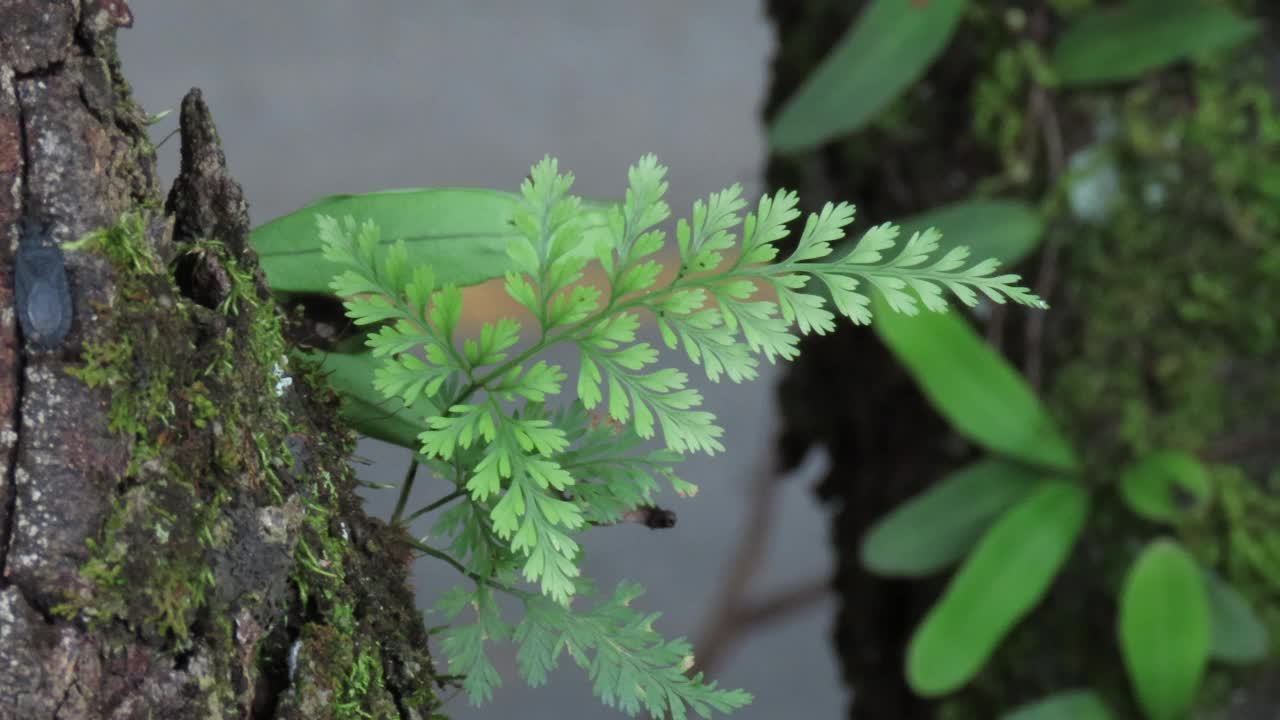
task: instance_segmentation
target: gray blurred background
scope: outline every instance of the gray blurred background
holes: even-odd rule
[[[176,107],[190,86],[202,87],[221,133],[231,172],[245,187],[255,226],[326,194],[414,186],[481,186],[514,190],[532,163],[548,152],[577,175],[576,192],[600,198],[621,196],[628,165],[650,151],[671,167],[669,200],[676,215],[685,215],[694,198],[741,181],[750,196],[759,192],[764,140],[758,117],[773,40],[760,6],[740,0],[545,0],[541,2],[449,1],[228,0],[221,2],[132,0],[136,25],[119,36],[126,74],[148,113]],[[772,435],[774,368],[766,366],[761,379],[747,386],[702,383],[707,405],[725,426],[728,452],[715,458],[694,457],[683,465],[682,476],[701,485],[700,495],[683,501],[666,492],[660,501],[680,514],[677,528],[659,532],[631,526],[592,530],[586,537],[586,572],[608,590],[620,579],[640,581],[650,592],[637,606],[666,612],[656,628],[665,635],[699,635],[739,534],[751,474],[764,460]],[[722,684],[752,690],[756,702],[734,718],[838,718],[845,700],[826,635],[833,604],[830,600],[748,637],[715,674]],[[756,580],[757,595],[819,576],[830,568],[825,516],[809,496],[813,472],[802,472],[786,484],[777,509],[777,537]],[[568,659],[546,688],[531,690],[516,675],[510,647],[492,654],[506,682],[491,704],[475,710],[459,695],[444,708],[454,718],[605,718],[619,716],[597,704],[583,675]],[[369,481],[399,482],[408,463],[408,451],[366,440],[358,451],[374,463],[356,468]],[[461,579],[449,567],[425,558],[414,570],[421,607]],[[161,148],[161,175],[167,183],[176,170],[177,138]],[[368,493],[369,512],[385,518],[394,500],[393,491]],[[444,485],[420,477],[418,500],[444,495]],[[152,128],[157,141],[176,126],[173,115]]]

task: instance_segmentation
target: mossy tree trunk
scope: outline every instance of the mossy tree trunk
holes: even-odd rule
[[[1021,41],[1049,49],[1066,21],[1048,1],[971,3],[953,41],[923,79],[870,129],[800,155],[771,157],[769,184],[797,189],[807,203],[852,200],[864,228],[979,194],[1018,198],[1045,209],[1046,233],[1041,252],[1016,269],[1053,305],[1038,327],[1027,311],[996,312],[976,327],[1035,383],[1052,414],[1080,453],[1095,504],[1083,539],[1044,603],[1013,633],[968,690],[940,701],[921,700],[905,685],[903,657],[911,633],[946,581],[906,582],[879,579],[859,567],[858,544],[870,524],[944,474],[976,458],[979,451],[949,430],[870,331],[852,328],[808,342],[780,388],[783,455],[793,464],[809,446],[823,446],[833,462],[818,492],[832,504],[832,541],[839,555],[835,583],[840,600],[834,635],[856,718],[990,718],[1022,701],[1078,685],[1098,687],[1118,710],[1134,711],[1115,642],[1115,600],[1124,571],[1145,542],[1163,533],[1177,534],[1201,562],[1231,579],[1265,615],[1274,637],[1280,626],[1280,409],[1280,203],[1275,195],[1280,156],[1274,3],[1233,2],[1240,11],[1268,16],[1253,43],[1217,62],[1177,66],[1124,86],[1080,93],[1038,88],[1017,59]],[[1209,466],[1217,487],[1214,502],[1195,521],[1174,529],[1141,522],[1123,508],[1114,490],[1119,468],[1148,452],[1165,448],[1195,452]],[[779,38],[765,118],[772,116],[847,29],[865,3],[773,0],[768,5]],[[1276,706],[1271,669],[1229,670],[1215,664],[1203,696],[1205,708],[1231,707],[1231,718]],[[1073,157],[1085,158],[1091,145],[1106,149],[1108,161],[1081,185],[1104,202],[1090,206],[1087,192],[1071,197],[1063,176]],[[1226,689],[1246,687],[1229,704]]]
[[[411,557],[398,533],[363,514],[346,460],[355,438],[335,420],[333,399],[315,383],[316,369],[289,364],[279,316],[249,245],[247,203],[227,170],[214,125],[197,90],[181,103],[182,171],[162,204],[144,113],[131,99],[115,50],[114,32],[133,20],[123,0],[0,0],[0,291],[0,646],[0,718],[429,718],[437,702],[425,631],[406,582]],[[48,227],[48,242],[63,248],[75,313],[70,334],[54,349],[42,349],[23,337],[14,306],[14,271],[20,234]]]

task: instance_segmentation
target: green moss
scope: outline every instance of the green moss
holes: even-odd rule
[[[276,469],[291,459],[283,444],[291,425],[275,386],[278,379],[266,362],[283,363],[284,351],[273,306],[255,300],[249,278],[225,253],[216,259],[231,268],[232,296],[215,312],[186,299],[149,244],[146,219],[126,214],[116,226],[89,234],[72,249],[102,254],[113,266],[118,296],[107,314],[111,327],[101,328],[82,350],[82,364],[68,371],[90,387],[109,391],[108,426],[130,443],[127,472],[98,537],[90,543],[90,559],[80,568],[81,590],[55,610],[101,630],[117,624],[168,653],[189,649],[197,633],[207,640],[210,629],[229,628],[232,608],[214,600],[216,577],[214,562],[234,550],[238,531],[231,526],[229,497],[261,507],[284,504]],[[230,644],[231,634],[213,633]],[[229,644],[218,656],[232,656]]]
[[[91,250],[105,256],[125,278],[132,279],[142,275],[152,276],[160,274],[164,270],[148,243],[145,215],[137,212],[124,213],[115,225],[90,232],[80,239],[64,246],[65,251]]]
[[[323,625],[310,625],[304,630],[299,649],[299,677],[293,695],[306,717],[330,717],[336,720],[362,720],[401,717],[384,687],[382,649],[368,639],[377,636],[370,626],[359,627],[347,578],[347,569],[355,560],[348,530],[322,498],[336,499],[335,489],[325,476],[321,498],[305,501],[307,509],[294,555],[295,565],[294,582],[303,606],[315,607],[315,615],[324,619]]]
[[[378,647],[352,634],[351,630],[331,625],[312,624],[304,627],[298,642],[294,688],[288,701],[301,717],[334,720],[399,720],[400,716],[394,700],[384,687],[384,670]]]
[[[79,618],[98,629],[122,619],[132,631],[174,652],[190,648],[191,629],[206,606],[207,596],[216,583],[205,553],[214,546],[215,530],[224,498],[220,495],[206,501],[191,484],[175,480],[168,483],[132,487],[116,499],[99,540],[90,542],[92,557],[81,569],[81,578],[88,584],[83,594],[53,609],[56,615]]]
[[[399,717],[395,704],[427,711],[438,705],[431,684],[432,671],[412,603],[384,593],[403,589],[404,567],[397,556],[385,573],[365,547],[357,549],[348,538],[351,518],[362,519],[345,459],[354,442],[349,429],[331,426],[333,409],[316,401],[313,393],[288,393],[283,382],[289,363],[276,306],[256,281],[256,270],[217,238],[169,245],[153,178],[154,150],[146,140],[146,115],[131,99],[113,43],[106,39],[97,50],[107,62],[116,99],[111,120],[133,140],[104,172],[122,180],[120,203],[139,210],[63,249],[100,256],[110,264],[115,297],[89,314],[98,324],[86,328],[80,364],[69,371],[106,402],[108,427],[129,454],[123,477],[112,477],[111,502],[71,591],[54,611],[96,631],[104,662],[118,662],[117,654],[149,646],[128,657],[129,672],[154,651],[161,665],[199,658],[189,669],[199,678],[198,697],[189,698],[192,717],[242,717],[246,700],[281,675],[291,633],[308,640],[309,666],[327,681],[332,704],[304,717],[370,718]],[[213,309],[199,304],[167,258],[202,261],[227,276],[226,296]],[[291,562],[294,577],[275,588],[257,579],[279,580]],[[260,567],[274,552],[281,565]],[[239,646],[245,637],[258,638],[253,648]],[[404,697],[392,698],[391,685]]]
[[[1100,228],[1069,224],[1059,230],[1071,249],[1065,274],[1072,313],[1082,319],[1073,347],[1063,347],[1050,403],[1088,453],[1092,471],[1114,477],[1114,469],[1156,448],[1179,448],[1217,459],[1224,470],[1247,470],[1227,450],[1259,429],[1263,412],[1280,400],[1280,382],[1269,369],[1280,351],[1280,318],[1266,309],[1280,306],[1280,246],[1260,239],[1280,233],[1280,208],[1265,190],[1268,174],[1280,161],[1280,131],[1280,117],[1258,91],[1260,68],[1240,62],[1200,68],[1193,77],[1194,113],[1174,112],[1185,100],[1142,88],[1123,98],[1124,133],[1118,150],[1125,179],[1122,201]]]
[[[108,429],[125,437],[131,445],[126,484],[120,488],[98,539],[90,542],[91,557],[80,570],[85,585],[80,595],[62,604],[57,611],[99,627],[117,620],[171,650],[184,650],[215,579],[206,555],[213,545],[224,496],[206,469],[182,456],[193,429],[209,422],[213,408],[204,384],[173,359],[196,355],[192,341],[191,312],[148,244],[145,218],[130,213],[115,226],[87,234],[73,249],[101,253],[116,269],[119,296],[109,329],[83,347],[83,364],[67,371],[90,387],[109,390]]]
[[[247,672],[270,678],[285,660],[289,633],[299,633],[310,679],[291,686],[281,706],[317,703],[304,717],[399,718],[396,704],[427,713],[437,706],[425,635],[404,581],[408,560],[393,550],[400,545],[377,522],[361,529],[358,548],[351,522],[365,522],[345,459],[355,442],[348,428],[313,425],[329,421],[334,408],[315,401],[323,392],[288,392],[289,361],[277,309],[246,266],[221,241],[201,240],[176,247],[176,263],[196,262],[226,282],[213,309],[186,296],[148,237],[160,227],[141,215],[125,215],[117,225],[89,234],[71,249],[101,255],[112,265],[117,296],[100,314],[106,325],[94,329],[82,350],[82,363],[68,372],[108,396],[108,427],[128,444],[130,459],[102,528],[89,545],[89,560],[81,566],[78,590],[55,611],[117,639],[117,648],[139,640],[174,656],[201,646],[226,662],[239,656],[232,619],[247,611],[276,614],[257,618],[264,630]],[[210,718],[236,714],[235,668],[216,668],[206,692]],[[279,575],[257,565],[275,560],[291,569],[288,585],[272,585],[261,577]],[[294,359],[303,382],[315,383],[316,369]]]
[[[201,381],[196,381],[189,389],[189,393],[185,398],[192,408],[192,423],[197,428],[204,428],[214,419],[218,416],[219,412],[217,405],[208,397],[206,389]]]
[[[345,585],[344,569],[350,546],[345,539],[331,531],[330,511],[323,505],[314,501],[307,501],[308,510],[301,535],[296,546],[295,560],[298,571],[294,579],[302,601],[305,606],[317,593],[322,601],[331,603],[339,596]]]

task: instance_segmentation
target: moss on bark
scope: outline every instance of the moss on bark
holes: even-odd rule
[[[77,320],[64,348],[27,355],[12,340],[12,318],[0,318],[0,365],[13,372],[5,375],[5,483],[0,488],[0,568],[0,716],[95,718],[169,717],[428,718],[439,705],[426,633],[407,583],[411,556],[403,534],[364,514],[347,461],[355,436],[336,419],[337,400],[318,381],[318,369],[289,356],[278,312],[248,242],[247,206],[228,172],[208,109],[194,90],[182,103],[183,171],[164,209],[154,182],[154,152],[119,68],[112,33],[129,9],[114,0],[63,2],[69,13],[46,12],[48,3],[11,3],[0,10],[0,26],[26,28],[49,61],[15,76],[0,44],[0,168],[20,191],[17,206],[0,205],[5,237],[23,214],[47,219],[68,257]],[[3,123],[15,118],[20,132],[11,148]]]

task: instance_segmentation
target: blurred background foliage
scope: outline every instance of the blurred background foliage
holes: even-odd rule
[[[784,463],[795,463],[814,445],[825,447],[833,461],[819,492],[832,503],[840,607],[835,635],[857,718],[1255,717],[1277,703],[1274,670],[1280,540],[1275,526],[1280,480],[1280,249],[1276,187],[1278,153],[1274,8],[1268,3],[1173,0],[998,2],[879,0],[863,3],[774,1],[769,6],[780,37],[768,106],[771,185],[797,188],[806,202],[855,197],[865,223],[922,214],[980,254],[1001,254],[1053,306],[1046,314],[1001,308],[910,323],[878,315],[875,335],[852,330],[810,341],[782,384]]]

